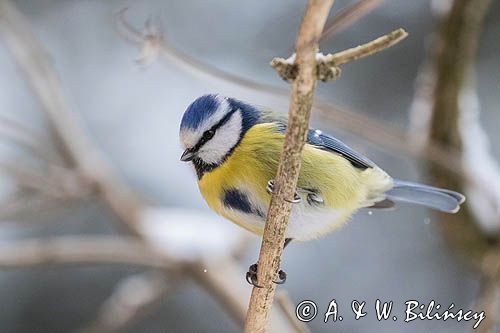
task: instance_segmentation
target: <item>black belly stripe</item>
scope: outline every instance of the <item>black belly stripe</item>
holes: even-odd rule
[[[236,189],[232,188],[224,191],[223,198],[223,202],[225,206],[245,213],[250,214],[256,215],[260,217],[264,217],[264,214],[257,208],[252,205],[247,196],[247,195]]]

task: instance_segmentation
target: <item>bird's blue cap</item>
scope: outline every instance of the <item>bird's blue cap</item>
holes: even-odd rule
[[[182,118],[180,128],[183,129],[187,129],[196,130],[203,122],[214,114],[220,105],[221,101],[224,97],[217,94],[207,94],[198,98],[189,105]],[[259,115],[259,111],[253,106],[247,103],[231,98],[225,98],[229,104],[231,109],[240,109],[243,117],[243,130],[245,131],[257,122]]]
[[[216,111],[220,104],[216,94],[208,94],[210,95],[205,95],[198,98],[190,104],[183,115],[180,127],[181,129],[186,128],[193,129],[197,129],[200,124],[206,119],[213,115],[214,112]]]

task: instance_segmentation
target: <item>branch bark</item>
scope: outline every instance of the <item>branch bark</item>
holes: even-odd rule
[[[296,43],[296,53],[288,59],[274,58],[271,64],[285,80],[292,82],[288,123],[283,150],[281,156],[270,206],[267,217],[258,263],[257,279],[259,286],[253,288],[246,320],[245,332],[266,332],[267,317],[273,302],[275,287],[273,282],[279,268],[288,220],[291,210],[290,199],[294,194],[300,170],[302,152],[306,139],[315,86],[317,80],[327,81],[338,77],[340,70],[337,66],[381,51],[397,43],[406,37],[407,33],[402,28],[360,46],[325,56],[318,52],[318,44],[325,21],[333,1],[318,1],[310,0],[308,4],[299,32]]]
[[[318,49],[318,42],[331,7],[334,0],[309,0],[301,25],[296,42],[296,63],[298,67],[298,75],[292,86],[290,102],[288,126],[285,135],[285,141],[279,165],[270,207],[268,212],[258,263],[258,281],[262,288],[253,287],[246,319],[245,332],[266,332],[268,320],[274,297],[275,289],[274,280],[278,271],[285,237],[285,232],[291,210],[291,205],[289,200],[293,198],[298,179],[301,163],[302,149],[305,144],[317,75],[316,56]]]

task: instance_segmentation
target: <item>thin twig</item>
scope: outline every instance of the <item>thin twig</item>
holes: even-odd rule
[[[38,217],[45,212],[51,209],[59,208],[62,206],[68,206],[68,202],[69,201],[46,197],[36,194],[26,194],[25,191],[19,190],[21,191],[16,191],[0,202],[0,221],[7,222],[17,221],[21,218],[27,225],[30,222],[26,221],[26,215],[31,216],[36,215]],[[40,225],[39,218],[34,221],[30,221],[31,224]]]
[[[48,149],[47,139],[35,133],[17,121],[3,115],[0,115],[0,136],[21,148],[22,148],[31,153],[45,162],[51,162],[54,154],[52,150]]]
[[[258,282],[261,287],[254,287],[250,299],[245,326],[245,332],[259,333],[267,331],[267,325],[272,304],[274,298],[275,286],[273,282],[279,269],[285,236],[285,232],[291,210],[291,204],[289,200],[293,197],[298,179],[301,162],[302,151],[306,137],[316,81],[316,53],[318,49],[318,42],[332,4],[334,0],[309,0],[299,31],[296,43],[296,63],[298,67],[298,78],[293,82],[290,103],[288,125],[285,135],[285,141],[278,168],[275,185],[266,221],[258,263]]]
[[[356,47],[332,54],[325,55],[321,54],[317,54],[317,71],[318,79],[324,81],[328,81],[336,78],[339,73],[335,74],[338,66],[345,64],[351,61],[366,57],[384,50],[398,43],[408,35],[405,30],[400,28],[376,39]],[[278,73],[283,80],[290,82],[296,79],[297,73],[297,66],[295,62],[295,55],[287,59],[277,57],[271,61],[271,65]]]
[[[36,190],[51,197],[61,197],[60,184],[49,178],[39,170],[25,163],[22,166],[16,163],[9,161],[0,161],[0,167],[1,173],[9,175],[18,187],[28,189]]]
[[[359,20],[361,18],[374,10],[378,6],[384,1],[382,0],[360,0],[355,3],[341,10],[330,20],[325,24],[325,28],[319,41],[322,42],[332,37]]]
[[[338,66],[344,64],[353,60],[359,59],[382,51],[398,43],[409,35],[407,33],[404,29],[400,28],[391,32],[372,41],[353,48],[349,49],[329,55],[326,55],[324,61],[328,64]]]
[[[95,321],[78,331],[81,333],[106,333],[119,332],[150,312],[160,305],[161,300],[165,298],[173,289],[172,281],[166,281],[164,274],[147,272],[129,276],[118,283],[110,297],[101,305],[98,317]]]

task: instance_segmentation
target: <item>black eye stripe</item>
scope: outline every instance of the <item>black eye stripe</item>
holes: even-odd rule
[[[238,110],[234,109],[227,114],[216,124],[210,128],[211,131],[215,131],[229,121],[230,117]]]
[[[215,135],[216,130],[228,122],[230,118],[238,109],[233,109],[228,113],[216,124],[212,126],[209,130],[205,131],[203,135],[197,143],[192,149],[192,151],[196,152],[198,150]],[[213,132],[214,135],[207,135],[208,132]]]

